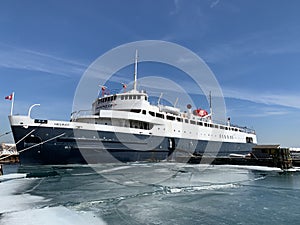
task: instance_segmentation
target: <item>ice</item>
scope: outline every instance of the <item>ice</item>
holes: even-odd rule
[[[18,224],[27,225],[52,225],[56,224],[63,225],[81,225],[90,224],[105,225],[106,223],[101,219],[97,217],[91,212],[80,212],[74,211],[62,206],[54,207],[35,209],[31,209],[15,212],[5,215],[1,222],[6,225],[14,225]]]
[[[257,166],[251,166],[245,165],[247,166],[235,165],[226,165],[222,167],[232,168],[243,169],[244,169],[256,171],[274,172],[280,172],[283,171],[279,168],[275,167]]]
[[[9,178],[11,179],[0,183],[0,197],[1,201],[0,208],[0,214],[2,213],[15,212],[13,211],[24,210],[33,207],[34,203],[40,202],[44,200],[42,197],[34,196],[30,196],[30,195],[26,193],[22,193],[16,194],[21,188],[23,189],[29,185],[32,181],[34,179],[21,179],[19,178],[21,177],[16,174],[12,174],[8,175],[4,175],[1,179],[4,180]],[[15,179],[11,178],[15,177]]]
[[[24,225],[48,225],[59,224],[61,225],[70,224],[74,225],[97,224],[101,225],[106,224],[103,220],[91,212],[84,212],[72,210],[62,206],[49,207],[45,206],[49,200],[42,197],[30,195],[23,190],[28,190],[29,185],[32,185],[33,181],[38,183],[42,181],[42,179],[25,178],[25,174],[9,174],[1,177],[0,181],[0,213],[1,215],[0,224],[11,225],[21,224]]]

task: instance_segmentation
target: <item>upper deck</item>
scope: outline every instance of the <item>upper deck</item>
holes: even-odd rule
[[[97,116],[100,112],[100,110],[117,110],[128,111],[136,109],[146,109],[150,107],[152,107],[151,106],[148,100],[148,95],[143,91],[140,92],[135,90],[134,90],[124,93],[109,95],[105,95],[96,99],[92,105],[93,114]]]

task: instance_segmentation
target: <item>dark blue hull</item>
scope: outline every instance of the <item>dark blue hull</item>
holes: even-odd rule
[[[12,129],[17,148],[20,154],[20,160],[21,164],[86,164],[118,162],[147,161],[159,161],[168,159],[173,160],[177,158],[186,158],[186,163],[192,154],[202,155],[210,157],[221,156],[227,156],[231,153],[244,154],[250,153],[254,144],[250,143],[211,142],[199,140],[181,139],[169,137],[159,137],[142,135],[124,134],[119,134],[112,132],[81,130],[75,130],[68,128],[57,128],[33,127],[25,128],[21,126],[13,126]],[[33,129],[35,130],[28,137],[24,138]]]

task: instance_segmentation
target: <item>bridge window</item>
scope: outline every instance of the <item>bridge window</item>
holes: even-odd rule
[[[169,120],[175,120],[175,117],[167,115],[166,118]]]
[[[160,113],[156,113],[156,117],[164,119],[164,115]]]
[[[246,143],[253,143],[253,138],[251,137],[246,137]]]
[[[155,113],[151,111],[149,111],[149,113],[151,116],[155,116]]]

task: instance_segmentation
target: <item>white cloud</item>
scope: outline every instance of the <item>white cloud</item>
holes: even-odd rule
[[[0,43],[0,67],[15,69],[27,70],[44,72],[68,77],[72,74],[82,74],[87,67],[85,64],[67,59],[47,54],[41,52],[23,48],[15,47],[7,45]]]
[[[287,93],[258,93],[255,91],[248,91],[235,89],[231,89],[223,88],[223,93],[226,98],[231,98],[250,101],[252,102],[265,104],[270,105],[276,105],[295,108],[300,110],[300,93],[293,93],[295,94]]]

